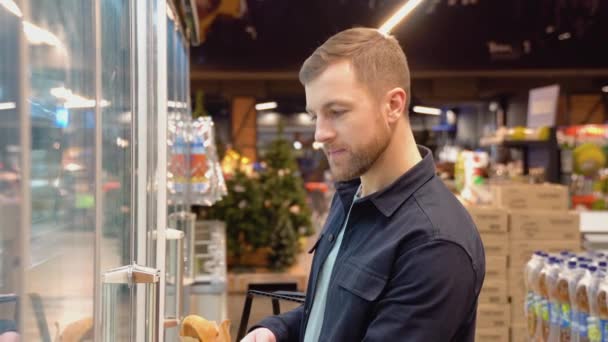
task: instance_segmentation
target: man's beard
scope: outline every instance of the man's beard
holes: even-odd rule
[[[389,132],[383,132],[383,134],[377,134],[372,142],[371,142],[358,151],[347,150],[346,153],[349,155],[342,161],[344,165],[334,165],[334,164],[329,156],[328,159],[332,174],[335,181],[345,181],[357,178],[366,173],[374,164],[387,148],[390,142],[390,136]]]

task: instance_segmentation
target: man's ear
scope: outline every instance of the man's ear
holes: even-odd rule
[[[390,123],[396,122],[404,115],[405,107],[407,100],[407,94],[402,88],[398,87],[391,90],[386,93],[385,101],[388,111],[387,117]]]

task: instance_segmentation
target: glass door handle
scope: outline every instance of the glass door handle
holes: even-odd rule
[[[183,278],[184,262],[183,253],[184,249],[183,244],[185,235],[183,231],[171,228],[167,228],[165,231],[168,248],[167,249],[168,252],[172,250],[176,253],[168,253],[167,260],[168,261],[167,270],[174,270],[174,274],[166,274],[167,283],[171,282],[175,287],[175,306],[171,316],[166,318],[165,321],[175,319],[179,321],[181,318],[182,312],[181,307],[182,309]]]
[[[104,273],[102,277],[102,282],[105,284],[126,284],[130,286],[137,284],[151,284],[158,283],[160,279],[160,271],[157,269],[141,266],[134,263],[132,264],[112,269]]]
[[[159,301],[160,270],[154,268],[146,267],[133,263],[133,264],[111,269],[102,274],[101,278],[102,282],[101,332],[102,336],[101,341],[106,342],[111,342],[125,339],[124,332],[122,328],[124,318],[119,317],[116,313],[121,311],[121,307],[127,302],[131,312],[137,311],[141,308],[137,305],[140,290],[144,293],[142,298],[147,298],[145,307],[147,320],[151,327],[156,327],[160,322],[158,305]],[[133,338],[137,335],[135,326],[131,326],[130,336]],[[123,297],[126,294],[131,300],[125,301]],[[154,340],[153,336],[147,340]]]

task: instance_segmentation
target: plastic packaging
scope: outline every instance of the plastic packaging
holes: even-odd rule
[[[190,166],[192,203],[195,204],[208,206],[212,205],[226,195],[227,191],[217,153],[215,142],[214,124],[210,117],[200,117],[192,123],[192,134],[190,142],[191,160]]]
[[[545,262],[543,253],[537,250],[533,255],[524,268],[524,280],[526,292],[526,297],[524,305],[524,311],[528,327],[528,339],[534,339],[540,335],[539,327],[540,317],[540,301],[539,280],[540,272],[544,266]]]
[[[596,266],[589,266],[584,275],[579,282],[576,288],[576,301],[579,312],[578,328],[579,342],[590,342],[589,336],[588,323],[591,312],[590,293],[593,293],[593,286],[595,275],[597,268]]]
[[[605,270],[606,262],[601,261],[597,264],[602,264],[593,275],[591,285],[587,288],[590,305],[590,315],[588,319],[587,325],[589,341],[592,342],[603,342],[602,334],[598,301],[599,297],[599,287],[605,276]]]
[[[559,334],[559,342],[572,342],[572,330],[573,314],[572,305],[570,299],[569,285],[576,272],[577,266],[576,261],[568,261],[567,265],[563,268],[558,277],[558,280],[556,288],[556,295],[560,311]]]
[[[601,337],[601,342],[608,341],[608,283],[605,276],[600,282],[598,286],[597,301],[597,305],[599,317],[599,322]]]
[[[588,268],[587,259],[581,257],[579,260],[581,261],[576,269],[572,272],[572,276],[569,281],[568,288],[569,286],[569,295],[571,304],[572,316],[571,332],[572,342],[578,342],[580,338],[579,326],[580,318],[580,311],[577,304],[576,297],[576,291],[578,284],[582,278],[586,273]]]
[[[559,275],[562,270],[562,260],[555,257],[549,259],[549,264],[545,266],[541,272],[541,295],[546,299],[546,311],[543,311],[542,332],[542,337],[543,341],[558,342],[560,337],[561,315],[561,306],[559,302],[559,297],[557,289]]]

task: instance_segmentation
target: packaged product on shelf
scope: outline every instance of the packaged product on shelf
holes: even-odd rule
[[[593,273],[592,282],[591,286],[588,289],[588,297],[590,305],[590,315],[587,321],[587,326],[589,341],[592,342],[602,342],[603,340],[600,319],[599,307],[598,305],[599,287],[605,276],[606,262],[604,261],[599,261],[597,271]]]
[[[540,321],[539,313],[540,315],[540,294],[539,279],[540,273],[544,266],[545,260],[542,252],[537,251],[533,255],[529,262],[526,265],[524,272],[524,279],[526,291],[526,297],[524,305],[526,320],[527,318],[528,332],[528,338],[533,339],[539,336],[538,331],[539,329],[538,324]]]
[[[572,328],[573,316],[572,305],[570,299],[569,285],[575,274],[577,268],[577,264],[576,260],[569,260],[566,265],[559,274],[554,296],[556,299],[560,312],[559,331],[559,342],[568,342],[572,341]]]
[[[576,262],[578,263],[577,267],[572,271],[568,283],[568,289],[571,306],[572,319],[571,324],[571,341],[578,341],[580,334],[579,328],[580,316],[580,310],[577,304],[576,297],[576,291],[578,283],[585,274],[588,267],[586,258],[578,257]]]
[[[207,121],[202,118],[199,118],[192,123],[192,137],[190,142],[191,150],[191,180],[193,196],[198,199],[198,197],[208,193],[210,189],[209,169],[207,157],[207,151],[206,146],[210,146],[208,140],[209,136],[208,131],[210,128]]]
[[[593,286],[595,275],[593,274],[597,271],[597,267],[592,265],[588,267],[583,276],[577,285],[576,290],[576,297],[575,297],[579,312],[579,320],[578,324],[579,342],[590,342],[589,329],[588,323],[591,312],[590,298],[594,292]]]
[[[600,283],[598,288],[597,301],[597,305],[599,317],[600,332],[602,336],[602,341],[608,340],[608,283],[605,277]]]
[[[182,118],[176,114],[169,115],[168,126],[169,156],[168,161],[168,185],[169,195],[176,197],[185,194],[188,181],[188,130],[190,122],[189,118]]]
[[[190,172],[191,178],[191,186],[192,202],[196,204],[209,206],[213,204],[226,194],[226,189],[215,146],[214,127],[213,121],[208,117],[200,117],[192,123],[191,152],[191,168]]]
[[[541,334],[540,336],[543,341],[556,340],[559,335],[559,329],[560,311],[556,299],[552,295],[557,284],[558,275],[561,270],[559,258],[554,257],[550,257],[548,263],[546,263],[540,273],[539,282],[541,314],[540,330]]]

